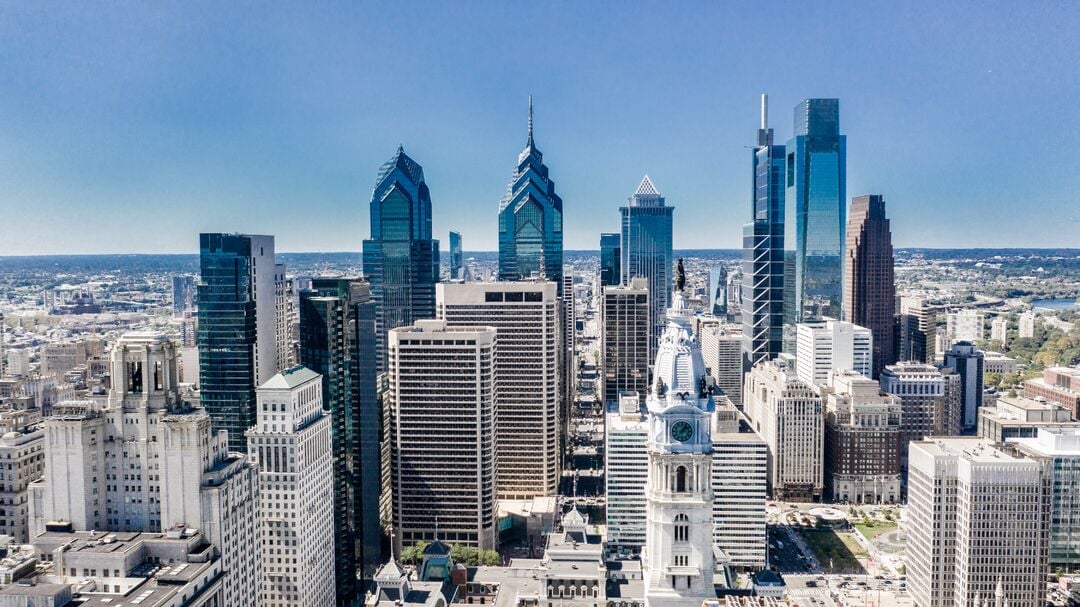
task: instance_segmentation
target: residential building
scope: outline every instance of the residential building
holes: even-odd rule
[[[18,431],[5,431],[0,440],[0,518],[0,533],[11,537],[13,542],[20,544],[28,544],[31,538],[29,532],[29,484],[41,478],[45,467],[45,447],[44,432],[37,428],[25,427]]]
[[[196,295],[195,278],[190,275],[173,276],[172,287],[172,304],[173,316],[178,318],[183,316],[185,312],[193,311]]]
[[[258,412],[257,425],[248,431],[249,451],[257,461],[261,500],[259,522],[262,526],[262,544],[260,558],[264,567],[265,580],[262,586],[261,603],[267,607],[329,607],[335,605],[334,472],[330,413],[323,408],[322,379],[317,373],[300,365],[280,372],[257,389]]]
[[[794,358],[790,355],[781,355],[776,359],[755,365],[747,376],[744,393],[744,410],[754,431],[763,438],[768,447],[768,474],[770,494],[773,499],[792,501],[815,501],[821,498],[824,487],[824,416],[822,399],[813,384],[801,380],[796,373]]]
[[[999,342],[1003,348],[1006,345],[1008,329],[1008,317],[1004,315],[1000,315],[991,321],[991,325],[990,340]]]
[[[1043,371],[1043,377],[1030,379],[1024,382],[1024,396],[1031,398],[1042,398],[1061,405],[1070,410],[1074,419],[1080,419],[1080,366],[1073,367],[1049,367]]]
[[[279,371],[293,367],[293,345],[294,337],[291,331],[292,303],[291,282],[287,279],[285,264],[277,263],[274,268],[275,312],[276,367]]]
[[[869,329],[848,322],[832,320],[818,320],[796,324],[796,346],[797,372],[799,379],[811,385],[820,386],[828,385],[831,372],[851,370],[867,376],[872,373],[873,350],[873,335]]]
[[[702,325],[697,333],[704,361],[708,372],[715,381],[715,386],[737,406],[741,407],[743,403],[743,371],[742,348],[743,342],[742,325],[714,322]]]
[[[651,307],[649,303],[650,294],[646,278],[635,278],[624,286],[603,286],[600,303],[601,347],[601,399],[606,404],[617,402],[622,394],[633,392],[643,396],[647,393],[650,362]]]
[[[925,298],[906,296],[901,296],[900,301],[900,349],[898,360],[934,364],[936,357],[936,329],[937,317],[936,312],[929,304]]]
[[[834,501],[846,503],[898,503],[901,496],[901,468],[902,406],[900,397],[881,392],[878,382],[853,371],[837,371],[832,374],[830,387],[825,396],[825,480],[829,493]]]
[[[335,541],[335,578],[339,600],[346,600],[360,592],[356,579],[358,569],[362,578],[368,581],[383,561],[381,542],[382,532],[379,515],[379,497],[381,485],[380,446],[383,440],[381,422],[382,417],[376,392],[377,366],[375,303],[371,297],[369,284],[359,279],[341,278],[313,278],[299,296],[299,363],[322,376],[323,403],[330,413],[333,453]]]
[[[622,229],[621,238],[621,256],[622,284],[629,285],[632,279],[640,277],[646,279],[649,293],[650,318],[651,322],[649,360],[654,360],[659,340],[666,324],[665,313],[671,300],[673,262],[672,235],[672,224],[673,208],[665,204],[665,199],[646,174],[626,206],[620,208]]]
[[[950,312],[946,315],[946,329],[950,345],[960,341],[974,343],[985,339],[985,313],[975,309],[963,309],[958,311]]]
[[[600,287],[620,284],[621,280],[621,233],[602,233],[600,239]]]
[[[873,337],[873,360],[871,378],[877,378],[884,367],[896,362],[895,326],[896,322],[894,263],[889,219],[885,216],[885,200],[879,195],[853,197],[847,223],[844,268],[843,320],[869,329]]]
[[[450,253],[449,264],[449,276],[450,280],[460,280],[464,279],[464,261],[462,245],[462,238],[460,233],[455,231],[449,231],[449,238]]]
[[[900,462],[903,469],[907,469],[908,444],[933,436],[950,436],[959,434],[960,407],[959,376],[945,373],[932,365],[916,362],[901,362],[894,365],[886,366],[880,377],[880,387],[883,392],[899,397],[901,406]],[[958,381],[955,390],[949,390],[950,377]]]
[[[1012,438],[1036,438],[1039,428],[1058,429],[1080,428],[1080,421],[1076,421],[1072,418],[1071,411],[1058,404],[1047,401],[1022,397],[1000,396],[993,406],[984,407],[979,410],[978,425],[978,436],[1000,444]]]
[[[785,323],[793,328],[793,324],[820,317],[841,318],[844,263],[843,257],[846,202],[846,137],[839,132],[839,99],[806,99],[795,108],[793,134],[786,146],[787,163],[784,222],[785,278]]]
[[[498,465],[496,487],[499,500],[523,500],[538,496],[552,496],[558,493],[559,465],[560,405],[558,351],[560,319],[556,284],[548,281],[521,281],[517,282],[480,282],[441,284],[437,286],[437,316],[449,328],[492,327],[496,329],[495,382],[498,387],[497,416],[495,423],[495,455]]]
[[[215,430],[226,430],[230,441],[229,451],[245,452],[247,447],[243,432],[255,424],[255,388],[277,372],[274,237],[237,234],[204,233],[200,235],[200,277],[198,285],[198,330],[200,402],[210,416]]]
[[[495,424],[498,394],[496,382],[496,329],[492,327],[455,328],[440,320],[420,320],[415,326],[392,329],[389,335],[388,399],[389,407],[393,538],[395,554],[400,554],[401,546],[438,538],[456,544],[488,549],[496,545],[496,487]],[[438,378],[440,389],[432,389],[432,378]]]
[[[973,433],[978,423],[978,411],[982,404],[984,380],[984,355],[971,342],[961,341],[953,344],[944,357],[944,367],[952,369],[955,373],[961,377],[961,400],[962,404],[961,431]]]
[[[1018,337],[1023,338],[1033,338],[1035,330],[1036,313],[1030,310],[1024,312],[1019,315],[1018,328]]]
[[[1050,475],[1041,461],[1013,456],[981,438],[954,436],[911,443],[908,507],[905,526],[908,530],[906,569],[912,596],[917,607],[958,607],[980,603],[978,598],[1000,593],[1010,606],[1041,607],[1046,593],[1050,508]]]
[[[532,99],[530,95],[527,142],[519,157],[514,171],[499,207],[499,246],[498,281],[514,281],[536,277],[554,281],[561,289],[563,266],[563,200],[555,193],[555,182],[550,178],[548,166],[543,163],[543,155],[534,143]]]
[[[386,335],[390,329],[410,325],[417,320],[434,318],[435,286],[439,278],[439,242],[432,238],[431,199],[421,166],[406,154],[400,145],[394,155],[380,168],[370,202],[370,238],[363,241],[363,271],[371,286],[372,297],[376,303],[376,312],[379,372],[386,370]]]
[[[785,146],[773,144],[773,130],[767,127],[767,94],[761,96],[761,122],[753,155],[752,220],[744,226],[743,244],[741,313],[743,328],[744,369],[748,369],[760,362],[774,358],[783,349],[785,257],[784,241],[785,183],[786,157]]]

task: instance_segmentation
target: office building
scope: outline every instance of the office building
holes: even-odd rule
[[[560,417],[561,400],[557,345],[559,341],[559,304],[556,285],[550,281],[522,282],[478,282],[437,285],[437,317],[451,329],[490,327],[496,329],[495,382],[498,387],[497,416],[495,424],[496,459],[498,463],[497,493],[500,500],[521,500],[539,496],[552,496],[558,493]]]
[[[381,415],[377,396],[375,304],[370,294],[370,285],[358,279],[338,278],[314,278],[299,295],[299,363],[322,376],[323,403],[330,413],[333,453],[335,541],[335,577],[339,601],[359,593],[356,578],[358,569],[363,579],[370,580],[375,570],[383,561],[379,512],[380,475]]]
[[[462,238],[460,233],[453,231],[449,231],[449,238],[450,253],[449,264],[449,276],[450,280],[460,280],[464,279],[464,261],[462,245]]]
[[[796,329],[796,348],[797,372],[799,379],[811,385],[826,386],[833,371],[853,371],[868,376],[872,373],[873,348],[873,335],[869,329],[848,322],[831,320],[818,320],[797,324]]]
[[[285,264],[277,263],[274,270],[275,304],[275,320],[276,367],[279,371],[293,367],[293,345],[294,337],[291,331],[292,305],[291,283],[286,276]]]
[[[558,424],[559,450],[565,454],[569,431],[571,412],[576,403],[577,369],[576,349],[577,321],[577,304],[574,283],[575,276],[573,270],[565,267],[562,278],[562,293],[559,299],[560,326],[559,331],[559,356],[557,360],[557,367],[560,372],[559,385],[562,401],[559,409]]]
[[[1018,337],[1023,338],[1034,338],[1035,328],[1036,312],[1028,310],[1019,315],[1018,328]]]
[[[45,448],[44,432],[36,427],[24,427],[19,430],[5,430],[0,440],[0,460],[4,465],[0,473],[0,529],[4,535],[11,536],[13,542],[24,545],[30,541],[29,526],[29,484],[40,479],[44,472]]]
[[[605,472],[608,545],[615,549],[638,550],[645,544],[646,528],[646,505],[645,488],[648,471],[648,456],[645,449],[649,430],[640,395],[636,392],[626,392],[616,401],[608,404],[605,422]]]
[[[1030,379],[1024,382],[1024,396],[1031,398],[1042,398],[1061,405],[1071,411],[1074,418],[1080,419],[1080,366],[1073,367],[1049,367],[1043,371],[1043,377]]]
[[[666,206],[665,199],[646,175],[625,207],[620,207],[622,231],[621,236],[621,256],[622,284],[629,285],[633,278],[646,278],[649,294],[650,318],[651,322],[649,360],[654,360],[660,336],[666,324],[665,313],[671,300],[673,263],[672,242],[672,223],[673,207]]]
[[[885,216],[885,200],[879,195],[853,197],[847,223],[844,268],[843,320],[868,328],[873,335],[873,360],[871,378],[877,378],[884,367],[896,362],[895,327],[895,287],[893,251],[889,219]]]
[[[172,287],[172,304],[173,316],[178,318],[183,316],[185,312],[193,311],[196,293],[195,278],[190,275],[173,276]]]
[[[707,288],[705,294],[706,308],[712,315],[726,317],[728,310],[728,279],[727,270],[723,265],[709,269]]]
[[[248,431],[249,453],[257,459],[261,500],[259,521],[262,526],[262,544],[260,557],[264,567],[265,580],[262,586],[261,603],[267,607],[329,607],[335,605],[334,476],[330,413],[323,409],[322,377],[301,365],[278,373],[257,389],[258,410],[257,425]]]
[[[944,367],[951,369],[961,378],[961,431],[973,433],[978,423],[978,410],[982,405],[984,377],[984,360],[983,353],[976,348],[973,343],[961,341],[954,344],[944,355]]]
[[[421,321],[415,326],[392,329],[389,336],[388,392],[390,415],[390,479],[393,503],[391,519],[395,554],[401,554],[401,547],[438,538],[449,543],[489,549],[496,546],[496,484],[495,425],[497,405],[496,366],[496,329],[492,327],[458,328],[439,320]],[[439,389],[432,389],[437,378]]]
[[[1009,606],[1042,607],[1046,592],[1050,506],[1050,478],[1040,461],[1012,456],[982,439],[953,437],[913,442],[910,447],[909,499],[905,526],[908,530],[906,569],[913,600],[918,607],[960,607],[979,604],[979,598],[1001,593]]]
[[[7,350],[7,366],[4,377],[20,378],[30,375],[30,351],[26,348],[12,348]]]
[[[618,285],[621,281],[621,235],[617,233],[602,233],[600,239],[600,286]]]
[[[199,529],[220,554],[225,605],[256,604],[263,569],[259,551],[262,541],[258,520],[259,488],[255,466],[244,454],[228,451],[229,440],[224,431],[213,432],[207,412],[184,401],[178,387],[176,347],[163,334],[134,332],[121,336],[111,351],[110,391],[104,401],[66,401],[55,406],[52,415],[43,422],[45,438],[45,477],[30,484],[30,537],[46,531],[51,521],[66,521],[74,531],[123,532],[167,532],[177,527]]]
[[[648,302],[650,295],[646,279],[637,277],[624,286],[611,286],[603,287],[600,304],[601,344],[601,399],[605,404],[618,402],[622,394],[633,392],[643,395],[647,392],[650,362],[651,307]]]
[[[97,339],[79,339],[74,341],[50,343],[42,346],[40,353],[40,375],[53,375],[58,380],[63,380],[65,375],[79,366],[88,364],[91,360],[102,355],[103,351],[103,343]]]
[[[757,570],[766,567],[766,505],[768,485],[768,449],[764,440],[750,429],[748,422],[729,399],[718,395],[712,423],[713,462],[711,470],[713,494],[713,544],[725,553],[729,565]]]
[[[1080,568],[1080,428],[1039,428],[1034,438],[1018,438],[1009,441],[1008,446],[1013,447],[1024,457],[1044,461],[1051,476],[1049,547],[1049,564],[1051,568],[1074,571]]]
[[[903,468],[907,467],[907,447],[909,443],[933,436],[952,436],[960,433],[960,409],[959,376],[945,373],[932,365],[914,362],[901,362],[885,367],[880,377],[880,387],[883,392],[899,397],[901,406],[900,460]],[[950,380],[956,380],[955,389],[950,389]]]
[[[844,263],[843,257],[846,202],[846,137],[839,132],[839,99],[806,99],[795,108],[793,136],[786,144],[787,161],[784,222],[785,280],[785,324],[789,325],[820,317],[841,318]]]
[[[713,322],[711,323],[702,323],[697,333],[705,365],[715,384],[736,406],[743,406],[743,371],[742,348],[743,338],[741,325]]]
[[[949,345],[962,341],[974,343],[985,339],[985,313],[979,310],[971,309],[963,309],[947,313],[946,318],[946,328]]]
[[[1052,402],[1016,396],[1003,395],[999,397],[993,405],[980,408],[978,418],[978,436],[997,443],[1001,443],[1013,438],[1036,438],[1039,428],[1052,429],[1063,429],[1080,428],[1080,421],[1073,420],[1070,410]]]
[[[394,155],[380,168],[370,202],[370,239],[363,240],[363,271],[371,286],[372,297],[376,303],[379,373],[386,369],[386,335],[390,329],[410,325],[417,320],[434,318],[435,286],[439,278],[439,242],[432,238],[431,199],[421,166],[406,154],[400,145]]]
[[[937,319],[936,312],[929,304],[925,298],[918,297],[902,296],[900,300],[900,352],[897,360],[934,364],[936,357],[936,327]]]
[[[1008,316],[1001,315],[991,321],[991,325],[990,340],[1000,342],[1002,349],[1006,345],[1008,329]]]
[[[898,503],[901,496],[901,432],[902,406],[900,397],[881,392],[877,381],[851,371],[839,371],[831,374],[831,385],[825,396],[825,479],[829,494],[834,501],[845,503]]]
[[[255,424],[255,388],[273,376],[277,369],[274,239],[270,236],[204,233],[200,235],[200,277],[198,285],[198,332],[200,400],[213,422],[214,430],[227,430],[231,451],[245,452],[247,445],[243,432]]]
[[[534,143],[532,97],[529,98],[528,130],[526,146],[519,155],[518,161],[499,207],[499,240],[498,281],[514,281],[536,277],[553,281],[561,288],[563,265],[563,200],[555,193],[555,182],[549,177],[549,170],[543,161],[543,155]]]
[[[746,377],[744,396],[744,410],[754,431],[763,438],[768,448],[768,474],[770,494],[773,499],[791,501],[815,501],[821,498],[824,487],[824,414],[822,400],[814,385],[800,379],[795,370],[795,360],[789,355],[782,355],[776,359],[755,365]]]
[[[752,221],[744,226],[743,247],[741,312],[743,327],[744,368],[748,369],[760,362],[772,359],[782,351],[784,314],[784,230],[786,153],[784,145],[773,145],[773,130],[767,127],[767,96],[762,94],[761,123],[753,153]]]

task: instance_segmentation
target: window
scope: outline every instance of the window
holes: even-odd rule
[[[689,542],[689,520],[686,514],[678,514],[674,520],[674,541],[678,543]]]
[[[676,492],[682,493],[687,491],[687,470],[685,466],[678,466],[676,470]]]

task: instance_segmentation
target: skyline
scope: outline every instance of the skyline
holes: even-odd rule
[[[806,97],[838,97],[848,148],[847,198],[876,193],[888,199],[896,248],[1080,247],[1080,175],[1069,162],[1080,150],[1080,82],[1068,68],[1080,61],[1080,43],[1068,34],[1080,24],[1080,7],[1060,4],[934,7],[929,15],[916,4],[820,14],[794,4],[757,7],[753,11],[700,5],[696,11],[619,11],[614,4],[561,5],[572,10],[481,4],[465,6],[279,6],[253,14],[253,6],[205,4],[123,7],[13,5],[0,14],[0,84],[16,94],[0,99],[0,203],[6,221],[0,254],[196,253],[199,232],[273,233],[282,251],[357,251],[369,235],[367,207],[379,168],[400,144],[424,168],[431,190],[434,235],[445,249],[448,230],[460,231],[466,252],[497,250],[498,206],[526,136],[527,97],[534,95],[536,141],[565,202],[566,250],[598,250],[599,234],[618,230],[618,209],[647,173],[674,208],[675,249],[736,249],[750,216],[752,147],[761,92],[770,94],[770,125],[781,143],[792,136],[792,108]],[[537,44],[521,44],[521,23],[533,29]],[[760,22],[777,43],[761,46]],[[602,19],[610,26],[594,32],[588,25]]]

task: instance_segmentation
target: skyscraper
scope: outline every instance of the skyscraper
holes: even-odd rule
[[[200,280],[198,286],[199,311],[198,334],[201,402],[210,416],[215,429],[228,430],[229,450],[246,452],[247,444],[243,434],[256,420],[255,388],[277,373],[274,237],[237,234],[205,233],[200,235]]]
[[[293,338],[291,330],[292,303],[291,284],[286,275],[286,266],[282,263],[276,263],[274,271],[275,301],[275,333],[276,355],[276,367],[278,371],[293,367]]]
[[[803,322],[796,325],[796,342],[797,374],[800,380],[815,386],[828,386],[831,372],[852,370],[868,377],[871,370],[873,337],[869,329],[847,322],[834,320],[820,321]]]
[[[172,302],[173,316],[178,318],[183,316],[186,311],[192,310],[194,306],[195,290],[195,281],[193,276],[189,275],[173,276],[172,296],[173,300]]]
[[[555,192],[555,183],[550,178],[548,168],[543,162],[543,155],[534,144],[532,100],[530,95],[527,143],[521,153],[499,209],[499,280],[520,280],[536,275],[560,284],[563,270],[563,201]]]
[[[846,137],[839,133],[839,99],[807,99],[795,107],[794,135],[786,145],[786,184],[784,222],[785,278],[785,307],[784,322],[788,325],[823,316],[840,318],[843,288],[843,259],[846,194]]]
[[[844,503],[897,503],[901,497],[901,466],[900,462],[902,405],[899,397],[881,391],[878,382],[853,371],[838,371],[830,376],[830,389],[825,396],[825,478],[828,491],[833,500]]]
[[[846,233],[843,314],[844,320],[869,329],[873,335],[873,367],[871,377],[876,379],[884,367],[894,363],[896,358],[895,335],[895,288],[893,252],[889,220],[885,214],[885,202],[879,194],[852,198]]]
[[[316,278],[310,281],[310,288],[300,292],[300,363],[322,376],[323,402],[331,413],[334,479],[335,554],[335,576],[338,600],[346,602],[359,591],[356,580],[358,569],[363,579],[369,579],[382,561],[379,511],[381,430],[379,406],[376,391],[376,351],[375,306],[368,283],[356,279]]]
[[[982,406],[984,375],[984,355],[972,343],[963,341],[955,343],[944,355],[944,367],[951,369],[961,377],[961,430],[966,433],[973,433],[978,425],[978,409]]]
[[[459,280],[464,278],[464,264],[461,233],[450,231],[449,236],[450,255],[449,264],[449,278],[452,280]]]
[[[929,304],[925,298],[918,297],[902,296],[900,300],[900,348],[898,360],[903,361],[910,361],[931,364],[935,363],[936,341],[936,327],[937,317],[936,312]]]
[[[526,499],[557,494],[559,469],[560,403],[558,358],[559,304],[556,285],[550,281],[482,282],[437,285],[437,316],[450,328],[491,327],[496,328],[495,380],[498,387],[497,418],[495,426],[496,458],[498,462],[497,489],[499,499]]]
[[[370,203],[371,238],[363,242],[363,270],[371,284],[372,296],[376,303],[377,333],[380,371],[385,370],[386,352],[386,332],[393,328],[410,325],[416,320],[434,318],[435,286],[439,277],[439,242],[432,239],[431,213],[432,209],[430,195],[421,166],[404,153],[400,145],[396,152],[380,169]]]
[[[752,221],[744,226],[742,303],[743,343],[744,368],[748,369],[759,362],[772,359],[782,351],[784,314],[784,247],[785,145],[773,145],[773,130],[767,127],[767,96],[762,94],[761,123],[753,156],[753,189],[751,201]]]
[[[602,233],[600,240],[600,287],[619,284],[621,280],[621,235],[617,233]]]
[[[334,537],[332,450],[330,414],[323,408],[322,381],[318,374],[301,365],[278,373],[258,389],[258,424],[248,431],[249,450],[259,461],[260,502],[262,533],[261,560],[264,565],[266,578],[262,588],[262,605],[269,607],[329,607],[335,604]]]
[[[709,270],[708,284],[706,295],[706,301],[710,303],[711,307],[706,308],[714,315],[723,317],[727,315],[728,309],[728,299],[727,286],[728,280],[727,269],[722,266],[717,266]]]
[[[621,238],[621,256],[622,284],[629,284],[633,278],[640,277],[647,279],[650,310],[650,362],[654,358],[659,339],[665,327],[665,314],[671,300],[673,263],[672,240],[672,223],[673,207],[665,206],[665,200],[646,174],[626,207],[620,207],[622,231]]]
[[[648,388],[648,370],[650,362],[650,316],[649,293],[646,278],[634,278],[626,286],[608,286],[603,288],[600,305],[601,343],[601,398],[604,403],[618,403],[622,394],[632,392],[637,393],[643,397]]]

